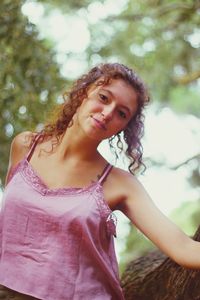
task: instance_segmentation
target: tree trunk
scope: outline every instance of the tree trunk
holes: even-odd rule
[[[148,254],[145,256],[137,259],[129,264],[122,276],[121,283],[126,300],[200,300],[200,271],[198,270],[187,269],[177,264],[158,250]],[[194,239],[200,241],[200,226],[195,234]]]

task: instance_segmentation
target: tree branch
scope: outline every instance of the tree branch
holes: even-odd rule
[[[200,8],[200,3],[199,1],[197,1],[191,5],[184,3],[174,3],[168,4],[158,9],[155,9],[153,13],[148,14],[148,15],[148,17],[153,18],[158,18],[163,16],[172,12],[174,12],[174,10],[179,10],[184,11],[193,10],[195,11]],[[119,20],[130,21],[135,21],[140,20],[146,17],[147,17],[147,15],[145,14],[126,14],[128,15],[115,16],[111,16],[106,19],[109,21]]]
[[[145,163],[148,164],[148,167],[154,166],[165,167],[172,170],[176,170],[184,165],[188,164],[189,162],[193,160],[200,159],[200,153],[197,154],[187,159],[179,164],[178,164],[174,166],[167,165],[167,163],[165,162],[158,161],[154,160],[149,157],[145,157]]]
[[[181,163],[176,165],[177,166],[171,167],[170,168],[170,169],[175,170],[176,170],[182,166],[187,164],[191,161],[193,160],[200,159],[200,153],[197,154],[189,158],[188,159]]]
[[[175,77],[174,80],[176,83],[184,85],[189,84],[189,83],[194,81],[198,79],[199,77],[200,79],[200,70],[196,71],[194,71],[180,77]]]

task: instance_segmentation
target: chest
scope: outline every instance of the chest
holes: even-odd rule
[[[89,186],[91,183],[96,181],[98,177],[98,170],[94,170],[93,167],[87,164],[79,164],[72,162],[66,161],[68,162],[58,162],[54,159],[50,157],[40,158],[34,156],[29,163],[37,175],[45,184],[47,186],[51,189],[61,188],[65,187],[72,188],[83,188]]]
[[[88,188],[92,183],[97,182],[101,174],[103,169],[103,165],[95,167],[96,166],[81,164],[83,165],[78,165],[71,163],[64,165],[56,163],[53,159],[39,159],[33,156],[29,163],[29,167],[36,177],[47,187],[52,190],[60,189],[65,188]],[[122,197],[120,191],[110,178],[112,176],[110,173],[106,180],[102,185],[102,189],[105,200],[112,211],[117,205],[120,201]]]
[[[112,213],[103,197],[102,188],[97,184],[93,184],[88,190],[80,189],[81,190],[68,189],[60,191],[50,190],[44,195],[39,188],[35,186],[25,169],[21,169],[13,178],[5,191],[4,198],[5,202],[4,211],[4,223],[3,228],[8,240],[11,241],[15,240],[18,244],[29,245],[34,244],[35,249],[42,246],[46,247],[47,243],[49,247],[60,239],[61,244],[66,243],[68,244],[70,239],[74,243],[80,243],[82,234],[87,237],[88,229],[95,239],[101,230],[103,239],[107,233],[111,233],[113,225],[108,217]],[[16,193],[16,186],[20,187]]]

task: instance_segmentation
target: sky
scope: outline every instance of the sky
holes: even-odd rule
[[[164,214],[169,215],[173,210],[184,202],[189,200],[194,201],[199,197],[199,190],[192,189],[188,182],[188,169],[184,166],[176,170],[170,169],[186,160],[199,152],[200,128],[200,120],[191,115],[184,116],[176,114],[168,108],[159,109],[156,104],[151,104],[146,112],[145,127],[145,136],[143,140],[144,150],[144,157],[149,157],[164,164],[163,168],[153,167],[149,167],[143,176],[138,177],[155,203]],[[90,5],[86,16],[83,12],[78,15],[73,15],[67,16],[61,14],[60,11],[55,9],[48,17],[44,15],[44,9],[42,5],[28,0],[21,10],[29,19],[33,23],[37,25],[40,32],[41,37],[47,37],[54,41],[57,60],[61,66],[61,72],[63,76],[75,78],[81,74],[86,70],[87,66],[84,53],[90,41],[90,33],[88,29],[88,23],[94,24],[100,19],[107,16],[111,13],[116,14],[120,12],[126,4],[126,0],[118,0],[118,6],[115,0],[109,0],[103,5],[95,1]],[[120,213],[116,212],[118,219],[117,234],[122,237],[120,241],[128,234],[127,218]],[[105,141],[99,148],[102,153],[111,163],[115,163],[109,149],[108,145]],[[117,255],[123,248],[123,243],[118,241],[116,245]],[[127,169],[127,164],[120,160],[117,165],[120,167]],[[76,55],[71,58],[66,60],[66,54],[71,52]],[[98,64],[98,55],[95,60]],[[78,36],[80,38],[73,38]]]

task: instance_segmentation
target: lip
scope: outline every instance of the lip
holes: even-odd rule
[[[91,117],[94,121],[97,127],[101,129],[106,130],[106,127],[104,123],[97,119],[92,116]]]

